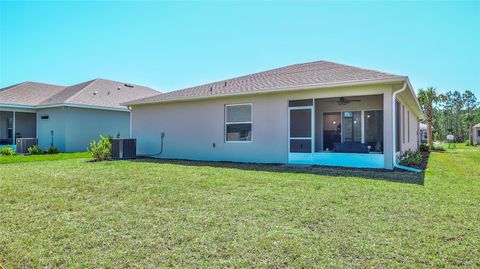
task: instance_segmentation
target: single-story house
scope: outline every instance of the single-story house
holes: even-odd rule
[[[41,148],[46,149],[53,145],[63,152],[70,152],[85,151],[91,141],[98,138],[100,134],[125,137],[130,137],[130,111],[119,103],[154,95],[160,93],[148,87],[102,79],[95,79],[68,87],[32,82],[26,82],[0,89],[0,146],[15,145],[15,138],[38,138],[38,143]]]
[[[479,123],[473,126],[473,142],[476,144],[480,145],[480,123]]]
[[[308,164],[392,169],[396,166],[398,153],[408,149],[417,150],[419,143],[419,122],[424,117],[408,77],[324,61],[298,64],[157,95],[124,103],[131,109],[132,137],[137,138],[137,153],[162,158],[263,163]]]

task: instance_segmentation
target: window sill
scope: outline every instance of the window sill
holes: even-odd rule
[[[223,143],[230,144],[246,144],[253,143],[253,141],[226,141]]]

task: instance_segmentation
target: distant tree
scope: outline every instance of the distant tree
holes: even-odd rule
[[[464,106],[464,100],[462,94],[458,91],[454,91],[452,97],[453,106],[454,110],[454,122],[453,120],[454,126],[454,131],[456,142],[465,141],[466,136],[465,133],[465,114],[463,110]]]
[[[470,144],[473,144],[473,124],[476,112],[477,111],[475,111],[478,105],[477,100],[475,94],[471,91],[468,90],[463,93],[462,98],[463,96],[463,103],[465,107],[466,113],[466,118],[465,118],[468,128],[468,137]]]
[[[420,89],[418,93],[418,99],[421,105],[426,117],[427,127],[427,143],[431,146],[433,146],[432,139],[432,130],[434,110],[434,105],[442,101],[445,98],[441,95],[437,94],[436,88],[430,87],[426,89]]]

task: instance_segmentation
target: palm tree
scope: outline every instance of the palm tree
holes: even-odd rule
[[[443,95],[438,95],[435,87],[430,87],[426,89],[420,89],[418,93],[418,99],[426,116],[427,126],[427,141],[428,145],[433,146],[432,139],[432,133],[433,117],[434,111],[433,107],[436,103],[440,102],[444,99]]]

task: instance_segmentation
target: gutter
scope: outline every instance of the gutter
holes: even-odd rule
[[[402,92],[407,89],[407,82],[404,82],[403,87],[397,91],[393,92],[392,99],[392,104],[393,118],[392,122],[393,124],[392,133],[393,141],[392,139],[393,148],[393,152],[392,156],[393,160],[393,167],[412,172],[418,172],[416,173],[422,172],[422,170],[414,168],[401,165],[397,163],[396,152],[396,119],[397,121],[396,112],[397,114],[396,108],[397,110],[396,103],[396,96],[401,92]]]

